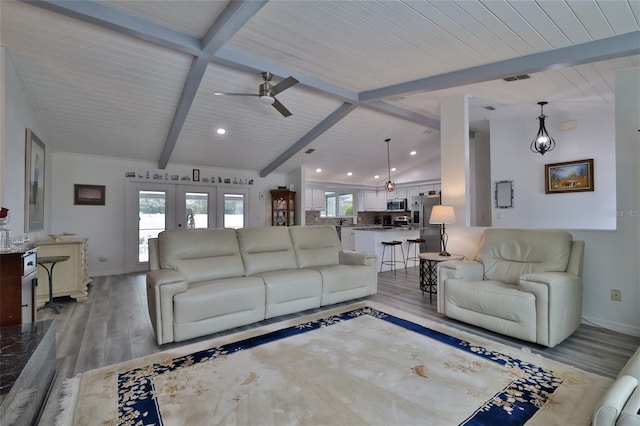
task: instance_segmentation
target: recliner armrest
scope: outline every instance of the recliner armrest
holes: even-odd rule
[[[564,272],[543,272],[526,274],[520,277],[518,284],[519,289],[534,295],[536,302],[536,342],[549,347],[553,347],[570,335],[580,326],[582,315],[582,281],[580,277],[572,273]]]
[[[374,254],[363,252],[349,251],[345,251],[343,250],[339,252],[339,263],[347,265],[363,265],[367,266],[376,265],[377,261],[377,256]]]
[[[174,341],[173,328],[173,295],[186,291],[188,287],[186,276],[178,271],[167,269],[159,269],[147,272],[147,299],[149,312],[153,328],[156,335],[156,340],[159,345]]]
[[[476,281],[483,280],[484,270],[482,263],[471,260],[451,260],[438,263],[438,277],[440,282],[448,278],[457,278]]]
[[[521,288],[523,282],[535,282],[545,284],[549,286],[558,287],[581,285],[582,281],[580,277],[572,273],[564,272],[539,272],[537,273],[529,273],[521,276],[520,280]]]

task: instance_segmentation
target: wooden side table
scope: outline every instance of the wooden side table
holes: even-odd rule
[[[453,254],[449,256],[442,256],[437,252],[425,252],[418,255],[420,259],[420,288],[424,296],[425,291],[429,294],[430,304],[432,301],[432,296],[437,293],[437,263],[450,260],[464,260],[464,255]]]

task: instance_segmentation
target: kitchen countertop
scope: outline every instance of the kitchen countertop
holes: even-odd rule
[[[381,232],[388,231],[413,231],[419,229],[409,226],[402,226],[398,227],[394,226],[372,226],[370,227],[354,227],[354,230],[367,231],[383,231]]]

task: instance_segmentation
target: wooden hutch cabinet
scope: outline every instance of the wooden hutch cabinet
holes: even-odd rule
[[[271,190],[272,220],[272,226],[295,226],[295,198],[296,192],[287,190]]]
[[[0,254],[0,326],[23,324],[34,322],[36,318],[35,301],[35,287],[37,283],[37,249],[31,249]]]
[[[38,253],[40,257],[55,256],[70,256],[69,260],[56,265],[53,277],[53,297],[69,296],[80,302],[86,301],[88,297],[88,290],[87,286],[92,282],[88,275],[88,239],[84,238],[74,238],[74,239],[55,241],[41,241],[33,244],[39,248]],[[49,299],[49,294],[48,285],[39,285],[36,297],[36,303],[37,307],[43,306]],[[47,277],[47,272],[41,268],[41,276]]]

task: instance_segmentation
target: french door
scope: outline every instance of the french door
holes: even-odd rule
[[[127,182],[125,193],[125,266],[127,272],[148,270],[148,239],[157,237],[159,233],[165,230],[176,229],[214,228],[218,226],[217,211],[216,207],[218,199],[216,188],[202,186],[147,182]]]

